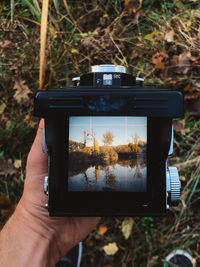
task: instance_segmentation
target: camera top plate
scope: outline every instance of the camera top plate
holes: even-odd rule
[[[36,94],[34,108],[35,106],[34,112],[36,116],[43,117],[47,116],[49,114],[56,113],[74,115],[80,114],[89,115],[111,115],[136,116],[159,117],[169,117],[174,118],[183,116],[183,98],[181,93],[177,91],[161,90],[153,87],[133,86],[125,86],[108,88],[91,86],[78,86],[76,87],[64,87],[56,90],[40,91]]]

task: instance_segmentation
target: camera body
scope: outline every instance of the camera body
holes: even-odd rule
[[[180,185],[177,168],[167,168],[167,156],[173,152],[173,134],[172,119],[183,116],[183,98],[181,92],[166,90],[162,90],[152,87],[142,86],[142,80],[126,73],[124,66],[106,65],[92,66],[92,72],[73,79],[75,86],[61,88],[54,90],[40,91],[36,94],[34,102],[34,115],[45,119],[45,129],[43,137],[43,151],[47,153],[49,158],[48,175],[44,179],[44,190],[48,197],[47,206],[50,216],[164,216],[169,205],[175,205],[179,202],[180,192]]]

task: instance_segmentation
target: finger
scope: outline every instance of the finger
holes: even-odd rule
[[[36,136],[30,151],[27,160],[27,171],[32,174],[37,175],[43,174],[43,173],[47,172],[47,161],[48,157],[47,156],[42,150],[43,135],[44,125],[44,121],[45,120],[41,119],[39,125]]]

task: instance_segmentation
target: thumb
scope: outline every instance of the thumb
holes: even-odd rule
[[[48,157],[42,150],[42,144],[44,125],[44,119],[41,119],[39,125],[36,136],[30,151],[27,160],[27,172],[28,176],[31,175],[38,176],[38,175],[46,173],[48,169],[47,162]]]

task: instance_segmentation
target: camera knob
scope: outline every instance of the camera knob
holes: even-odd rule
[[[104,64],[100,65],[96,65],[92,66],[92,72],[113,72],[126,73],[125,67],[120,65]]]
[[[169,185],[168,198],[168,202],[170,205],[171,206],[177,206],[179,204],[180,198],[180,193],[181,183],[180,183],[178,171],[176,167],[169,167],[167,171],[167,176]]]

